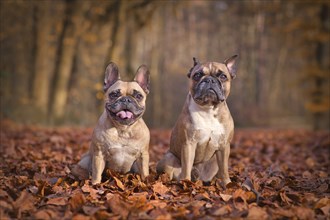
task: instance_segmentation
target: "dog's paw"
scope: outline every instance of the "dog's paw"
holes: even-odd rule
[[[195,167],[193,167],[191,173],[191,180],[195,182],[196,181],[200,179],[200,171]]]
[[[96,185],[101,183],[101,179],[94,179],[96,180],[92,179],[92,185]]]
[[[222,182],[222,183],[225,188],[227,184],[231,183],[231,181],[229,177],[228,179],[224,179]]]

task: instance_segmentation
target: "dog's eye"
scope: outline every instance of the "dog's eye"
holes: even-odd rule
[[[223,80],[227,80],[227,76],[223,73],[222,72],[219,76],[220,79]]]
[[[134,90],[133,93],[133,95],[132,95],[136,100],[141,101],[143,99],[143,95],[139,92],[136,90]]]
[[[115,91],[110,93],[109,94],[109,98],[111,99],[115,99],[119,97],[120,97],[120,92],[119,91]]]
[[[136,94],[135,97],[137,100],[142,100],[143,99],[143,95],[141,94]]]
[[[193,78],[195,81],[199,81],[204,75],[204,73],[202,72],[198,72],[194,74]]]

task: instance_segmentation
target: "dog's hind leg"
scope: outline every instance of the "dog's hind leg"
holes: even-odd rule
[[[74,165],[72,169],[71,168],[71,173],[76,177],[80,179],[88,179],[91,171],[91,156],[88,151],[88,153],[84,154],[78,164]]]
[[[158,163],[156,169],[156,170],[158,174],[165,173],[169,175],[170,179],[179,180],[179,176],[181,172],[181,165],[180,161],[175,155],[170,152],[167,152],[164,156]]]

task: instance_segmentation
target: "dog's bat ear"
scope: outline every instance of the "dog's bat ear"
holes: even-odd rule
[[[194,57],[193,56],[194,66],[195,66],[200,63],[198,59]]]
[[[197,58],[193,57],[193,59],[194,63],[193,66],[189,71],[187,75],[189,79],[191,75],[191,73],[194,67],[198,64],[200,64],[199,60]]]
[[[147,94],[149,93],[150,79],[150,73],[146,65],[141,65],[137,70],[134,80],[135,81],[138,83],[145,92]]]
[[[116,81],[120,79],[118,68],[116,64],[112,62],[110,62],[110,63],[107,67],[105,71],[104,85],[103,89],[105,93],[106,92],[110,86],[114,84]]]
[[[235,55],[225,60],[224,63],[227,67],[230,74],[233,80],[236,76],[237,68],[236,61],[237,57],[238,59],[238,55]]]

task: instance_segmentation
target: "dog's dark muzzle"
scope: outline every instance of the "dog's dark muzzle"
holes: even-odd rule
[[[216,104],[225,100],[225,96],[222,87],[221,82],[217,79],[211,76],[208,76],[203,79],[196,85],[195,90],[194,99],[200,103],[201,104]]]
[[[141,117],[144,111],[144,108],[139,106],[135,100],[131,97],[127,96],[124,96],[112,103],[106,103],[105,107],[109,115],[115,120],[122,124],[129,125],[133,123],[139,118]]]

